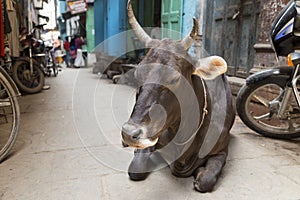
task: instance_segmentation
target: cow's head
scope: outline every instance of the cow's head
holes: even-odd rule
[[[161,40],[153,39],[147,34],[139,24],[134,16],[130,0],[129,0],[127,9],[128,11],[128,20],[134,32],[139,39],[149,50],[142,62],[138,66],[135,73],[136,77],[140,84],[136,96],[136,103],[129,120],[122,126],[122,132],[123,144],[133,147],[140,148],[146,148],[155,145],[159,139],[166,137],[170,138],[170,136],[165,136],[166,131],[169,130],[176,132],[181,119],[181,112],[180,103],[176,97],[174,91],[182,90],[183,82],[188,82],[192,88],[192,75],[197,75],[205,79],[213,79],[221,74],[225,73],[227,69],[227,64],[221,57],[214,56],[192,62],[187,53],[194,41],[198,33],[198,22],[194,18],[194,25],[190,34],[185,38],[181,40],[176,40],[165,39]]]

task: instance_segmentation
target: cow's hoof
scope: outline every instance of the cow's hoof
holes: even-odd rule
[[[210,192],[212,191],[214,186],[216,182],[216,178],[214,181],[213,179],[211,183],[208,183],[197,180],[194,181],[194,186],[195,190],[197,190],[199,192],[203,193]]]
[[[214,186],[215,185],[217,181],[217,177],[210,175],[205,169],[205,168],[200,167],[202,168],[199,168],[193,184],[195,189],[196,190],[202,193],[209,192],[211,192],[213,190]]]

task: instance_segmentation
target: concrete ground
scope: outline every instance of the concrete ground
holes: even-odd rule
[[[22,113],[21,125],[17,141],[9,157],[0,164],[0,199],[7,200],[40,200],[97,199],[101,200],[166,199],[190,200],[199,199],[203,200],[234,199],[241,200],[245,199],[300,200],[300,140],[288,141],[274,140],[262,137],[254,133],[243,125],[237,117],[232,133],[228,160],[213,192],[204,194],[199,193],[193,190],[193,178],[175,178],[167,167],[152,173],[144,182],[133,182],[129,180],[126,171],[133,154],[133,149],[125,149],[121,147],[120,128],[123,122],[127,121],[134,99],[134,89],[127,86],[112,84],[110,80],[101,79],[91,73],[91,69],[64,69],[57,77],[48,78],[46,82],[51,85],[51,89],[34,95],[23,96],[19,99]]]

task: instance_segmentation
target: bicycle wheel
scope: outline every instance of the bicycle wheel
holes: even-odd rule
[[[10,83],[5,76],[1,73],[0,74],[0,162],[2,162],[6,157],[12,148],[16,140],[18,132],[20,120],[20,111],[16,93]]]

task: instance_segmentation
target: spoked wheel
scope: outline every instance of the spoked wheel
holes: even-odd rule
[[[39,92],[43,89],[45,79],[44,74],[40,68],[37,62],[33,62],[33,73],[31,73],[30,69],[30,65],[29,61],[23,60],[19,60],[14,63],[14,64],[12,68],[12,76],[19,89],[23,91],[23,92],[30,93],[30,94]]]
[[[45,76],[46,75],[48,77],[52,76],[51,75],[51,70],[48,68],[46,63],[42,63],[41,62],[40,67],[42,70]]]
[[[44,67],[44,74],[48,77],[52,76],[51,75],[51,71],[50,66],[46,65]]]
[[[258,83],[254,85],[248,86],[244,85],[241,89],[238,95],[236,103],[238,113],[243,122],[250,128],[255,131],[265,136],[280,139],[290,139],[300,137],[300,112],[299,108],[296,103],[294,95],[292,94],[289,100],[289,104],[286,113],[286,117],[279,117],[278,112],[279,107],[283,98],[285,89],[272,80],[266,80]]]
[[[0,73],[0,162],[2,162],[6,157],[12,148],[16,140],[19,127],[20,119],[20,111],[16,93],[13,89],[12,87],[3,74]]]

